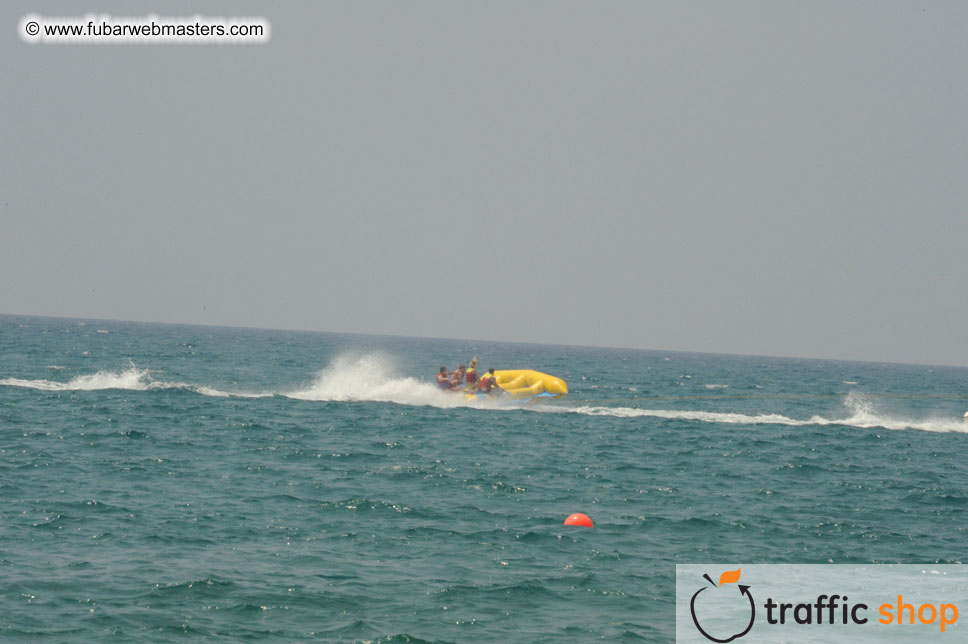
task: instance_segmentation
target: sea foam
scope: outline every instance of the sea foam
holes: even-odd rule
[[[76,391],[123,390],[140,391],[170,389],[184,389],[208,396],[224,398],[229,397],[255,398],[270,397],[272,393],[251,393],[223,391],[212,387],[187,383],[156,380],[152,377],[149,369],[142,369],[132,365],[126,369],[119,371],[104,370],[91,374],[77,376],[65,382],[43,379],[37,380],[13,378],[0,379],[0,386],[9,386],[56,392]]]
[[[38,380],[33,380],[10,378],[0,380],[0,385],[23,387],[49,391],[90,391],[112,389],[143,390],[150,389],[151,383],[149,371],[132,366],[122,371],[100,371],[93,374],[77,376],[66,382],[62,382],[42,379]]]
[[[906,430],[911,429],[936,432],[951,432],[968,433],[968,422],[962,419],[941,418],[911,419],[892,416],[878,412],[871,398],[855,392],[850,392],[843,401],[849,415],[839,418],[831,418],[815,415],[807,419],[797,419],[779,414],[750,414],[693,410],[648,409],[643,408],[592,406],[559,407],[544,406],[539,410],[581,414],[592,416],[607,416],[619,418],[634,418],[649,417],[676,420],[687,420],[712,423],[751,425],[818,426],[840,425],[868,429]]]
[[[362,401],[385,402],[419,406],[425,405],[443,408],[466,407],[481,407],[481,403],[466,400],[460,393],[442,391],[434,384],[398,374],[392,360],[387,356],[380,354],[344,355],[337,358],[317,375],[314,381],[306,388],[284,393],[289,398],[310,401]]]
[[[442,391],[433,383],[398,374],[393,359],[385,354],[341,355],[319,372],[308,386],[276,392],[231,392],[207,385],[155,380],[149,370],[133,365],[119,371],[104,370],[92,374],[76,376],[65,382],[45,379],[34,380],[14,378],[0,379],[0,386],[22,387],[55,392],[69,391],[182,389],[213,398],[264,398],[278,395],[297,400],[327,402],[384,402],[415,406],[429,406],[447,409],[461,407],[481,409],[523,409],[538,413],[565,413],[618,418],[652,418],[738,425],[821,426],[837,425],[868,429],[909,430],[968,433],[968,420],[960,418],[934,417],[915,419],[895,416],[878,411],[873,397],[852,391],[844,399],[845,415],[838,417],[815,415],[808,418],[797,418],[775,413],[754,414],[724,411],[643,408],[639,407],[585,405],[568,400],[522,406],[511,401],[466,399],[462,394]]]

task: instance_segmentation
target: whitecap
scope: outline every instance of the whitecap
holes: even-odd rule
[[[892,430],[918,430],[936,432],[949,432],[968,433],[968,424],[961,418],[954,419],[942,417],[919,419],[900,418],[880,413],[876,410],[872,400],[858,393],[852,392],[843,400],[849,414],[842,418],[831,418],[815,415],[807,419],[798,419],[779,414],[751,414],[697,410],[680,410],[593,406],[561,407],[544,406],[535,410],[580,414],[592,416],[609,416],[619,418],[635,418],[648,417],[675,420],[688,420],[713,423],[751,425],[761,425],[766,424],[798,427],[840,425],[866,429],[877,428]]]
[[[389,357],[381,354],[341,355],[318,374],[312,383],[305,388],[281,394],[290,398],[309,401],[362,401],[389,402],[408,405],[427,405],[441,408],[499,406],[499,401],[489,401],[485,403],[475,400],[466,400],[461,393],[442,391],[435,384],[399,375]]]

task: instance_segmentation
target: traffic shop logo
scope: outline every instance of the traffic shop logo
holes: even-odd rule
[[[750,586],[737,583],[741,576],[741,569],[721,573],[718,585],[706,573],[702,576],[708,583],[699,588],[692,596],[690,602],[690,611],[694,625],[705,638],[713,642],[724,644],[744,636],[752,629],[755,619],[755,603],[750,591]],[[743,617],[727,620],[725,624],[717,620],[715,624],[709,623],[703,626],[701,617],[697,615],[697,605],[699,615],[707,616],[713,611],[704,609],[705,606],[720,605],[727,603],[739,602],[742,606],[738,611],[743,616],[748,608],[748,622]],[[733,594],[737,589],[739,594]]]

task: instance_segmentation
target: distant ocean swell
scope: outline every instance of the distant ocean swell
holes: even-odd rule
[[[406,405],[445,408],[461,407],[494,410],[524,410],[540,413],[563,413],[616,418],[652,418],[738,425],[824,426],[835,425],[869,429],[908,430],[968,433],[968,419],[947,417],[903,418],[877,412],[874,396],[852,391],[844,397],[845,417],[827,417],[816,415],[800,419],[774,413],[755,414],[705,410],[657,409],[639,407],[587,405],[575,400],[521,407],[512,403],[467,401],[460,396],[442,392],[430,382],[395,375],[391,359],[378,353],[359,356],[341,356],[321,371],[310,384],[280,391],[256,392],[228,391],[207,385],[156,380],[150,371],[131,364],[121,371],[104,371],[78,376],[66,381],[12,378],[0,379],[0,386],[28,388],[49,392],[115,390],[147,391],[180,389],[215,398],[268,398],[278,396],[296,400],[326,402],[382,402]]]

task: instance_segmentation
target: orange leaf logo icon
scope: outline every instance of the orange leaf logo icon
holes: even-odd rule
[[[727,583],[734,583],[739,581],[741,573],[741,569],[738,569],[734,571],[727,571],[722,573],[719,580],[719,585],[721,586]]]

